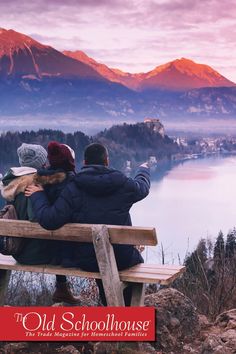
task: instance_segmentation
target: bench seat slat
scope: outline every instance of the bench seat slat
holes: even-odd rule
[[[168,270],[164,264],[164,266],[152,264],[147,269],[146,264],[140,264],[130,268],[119,272],[121,281],[129,282],[144,283],[159,283],[165,285],[167,285],[177,278],[180,274],[184,272],[185,268],[184,266],[175,267],[175,270]],[[89,278],[101,279],[100,273],[94,272],[90,272],[84,271],[78,268],[63,268],[59,266],[47,265],[23,265],[16,262],[13,257],[0,255],[0,268],[3,269],[32,272],[48,274],[54,274],[70,276],[77,276]]]
[[[157,265],[155,264],[150,267],[144,267],[144,264],[141,264],[128,269],[129,273],[135,272],[139,272],[145,274],[145,273],[154,274],[159,274],[172,275],[176,273],[177,272],[184,271],[185,267],[181,266],[177,267],[179,268],[172,269],[166,268],[165,265]]]
[[[49,274],[53,274],[71,276],[78,276],[83,277],[100,279],[101,278],[100,273],[96,272],[90,272],[84,271],[78,268],[63,268],[60,266],[49,265],[45,264],[41,265],[24,265],[16,262],[16,261],[13,257],[0,255],[0,269],[5,269],[18,271],[31,272]]]
[[[120,279],[121,277],[122,281],[133,282],[152,283],[159,283],[163,284],[163,282],[170,281],[175,276],[173,275],[166,275],[149,273],[141,274],[137,272],[138,273],[122,273],[121,271],[120,275]]]
[[[160,266],[161,269],[178,270],[184,266],[175,265],[159,264],[154,264],[155,268],[159,266]],[[153,265],[153,264],[142,263],[142,268],[149,268],[151,269]]]
[[[176,279],[185,271],[185,267],[183,266],[179,266],[179,268],[174,271],[170,271],[170,272],[165,269],[161,269],[161,265],[152,265],[152,269],[148,270],[144,268],[142,268],[142,265],[138,265],[133,267],[126,270],[120,272],[120,277],[123,281],[134,282],[134,278],[136,282],[151,283],[159,283],[162,285],[168,285]]]

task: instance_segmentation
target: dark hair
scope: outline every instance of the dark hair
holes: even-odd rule
[[[86,147],[86,148],[84,152],[84,159],[86,164],[92,164],[101,165],[105,165],[105,163],[108,157],[108,152],[106,147],[101,144],[97,143],[93,143]]]

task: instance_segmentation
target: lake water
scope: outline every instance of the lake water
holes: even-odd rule
[[[131,214],[132,214],[133,225],[156,227],[158,237],[159,245],[162,243],[167,261],[178,263],[179,256],[182,262],[187,251],[192,251],[200,239],[209,237],[214,239],[221,229],[225,235],[231,229],[236,226],[236,156],[217,156],[208,158],[187,161],[172,168],[163,177],[154,176],[149,197],[133,206]],[[148,261],[159,263],[161,259],[160,245],[156,247],[149,247],[145,255]]]

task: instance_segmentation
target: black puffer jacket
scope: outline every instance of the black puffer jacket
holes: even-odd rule
[[[64,189],[54,204],[50,206],[50,204],[44,192],[37,192],[30,197],[31,199],[33,210],[39,223],[46,229],[56,229],[69,222],[73,222],[97,224],[126,225],[131,225],[131,220],[129,211],[134,203],[144,198],[148,195],[150,186],[149,169],[141,167],[134,179],[129,178],[119,171],[102,166],[91,165],[84,167]],[[94,250],[92,244],[85,244],[78,243],[74,265],[89,271],[93,271],[97,270],[97,264]],[[144,261],[139,253],[133,246],[125,245],[115,245],[114,249],[119,270]]]

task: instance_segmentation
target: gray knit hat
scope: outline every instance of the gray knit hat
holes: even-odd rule
[[[25,166],[30,167],[37,169],[39,169],[43,167],[47,160],[47,151],[40,145],[23,143],[17,150],[17,153],[19,158],[19,162],[21,166]]]

